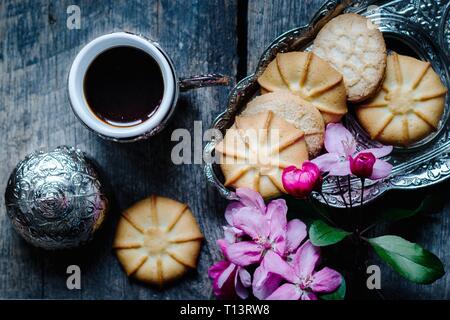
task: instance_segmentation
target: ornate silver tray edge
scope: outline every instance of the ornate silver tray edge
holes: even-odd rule
[[[254,95],[259,88],[255,80],[277,53],[287,49],[291,51],[306,46],[326,22],[343,11],[360,12],[366,10],[369,5],[380,4],[380,8],[384,8],[391,4],[396,5],[409,1],[369,1],[333,0],[325,3],[313,17],[310,24],[287,31],[276,38],[263,53],[259,61],[256,71],[238,82],[230,92],[226,110],[217,117],[212,127],[223,131],[229,126],[240,109],[241,103]],[[370,183],[366,186],[364,197],[364,204],[374,200],[389,190],[404,190],[421,188],[433,185],[444,181],[450,177],[450,141],[446,136],[439,139],[445,141],[419,159],[413,159],[410,165],[405,168],[394,169],[392,176],[384,180]],[[333,178],[327,178],[324,187],[324,193],[329,204],[334,207],[343,208],[349,200],[348,188],[341,194]],[[204,168],[205,174],[209,183],[216,187],[221,195],[228,199],[236,199],[234,192],[226,188],[221,182],[212,163],[207,163]],[[449,27],[444,20],[449,14],[450,2],[443,11],[442,21],[438,22],[440,30],[438,44],[449,43],[444,37],[450,37],[444,29]],[[359,205],[361,194],[361,185],[359,180],[353,178],[351,182],[352,190],[351,197],[354,204]],[[204,152],[209,154],[213,153],[217,141],[213,140],[205,146]],[[441,63],[448,66],[448,57],[444,53]],[[441,129],[448,132],[448,124],[445,120]],[[445,79],[448,85],[449,74],[446,68]],[[446,117],[447,121],[449,110],[447,98]],[[316,193],[315,198],[323,202],[322,198]],[[343,187],[347,185],[347,178],[344,179]],[[430,140],[435,139],[438,134]]]

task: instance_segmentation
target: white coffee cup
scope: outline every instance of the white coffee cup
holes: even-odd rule
[[[192,77],[180,80],[177,77],[173,64],[168,56],[157,43],[138,35],[126,32],[117,32],[98,37],[90,42],[78,53],[73,62],[68,77],[68,93],[72,108],[75,114],[87,127],[103,137],[111,140],[124,142],[140,140],[154,135],[163,129],[175,109],[180,89],[189,89],[212,85],[228,84],[228,78],[217,74]],[[163,97],[160,104],[151,117],[141,123],[131,126],[115,126],[101,120],[93,113],[86,100],[84,90],[84,78],[89,67],[97,56],[108,49],[123,46],[133,47],[142,50],[151,56],[159,66],[163,78],[164,88]]]

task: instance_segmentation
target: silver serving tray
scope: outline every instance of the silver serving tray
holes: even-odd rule
[[[309,50],[316,35],[323,25],[337,15],[347,12],[356,12],[368,17],[379,26],[387,41],[388,48],[404,53],[415,55],[421,59],[429,61],[446,86],[450,88],[449,64],[450,48],[450,0],[444,0],[359,0],[332,0],[326,2],[316,14],[308,25],[293,29],[277,37],[267,48],[262,55],[255,72],[240,81],[230,92],[227,108],[213,123],[213,128],[224,131],[232,125],[234,118],[251,98],[257,94],[259,86],[256,80],[268,64],[280,52]],[[445,111],[438,131],[421,141],[407,148],[396,148],[387,160],[394,165],[390,178],[375,182],[367,181],[364,193],[364,203],[370,202],[389,190],[398,189],[416,189],[432,185],[443,181],[450,177],[450,127],[449,123],[450,103],[447,96]],[[330,206],[342,208],[351,201],[347,186],[347,178],[340,180],[344,193],[338,188],[336,178],[329,177],[324,180],[323,192]],[[222,196],[230,200],[236,198],[234,192],[224,187],[219,165],[207,162],[205,169],[207,180],[216,187]],[[343,121],[347,128],[356,135],[359,147],[377,146],[376,142],[371,141],[352,116],[348,114]],[[359,179],[354,178],[350,180],[352,186],[351,199],[352,203],[358,205],[361,199],[361,183]],[[204,152],[208,155],[213,154],[217,140],[213,140],[205,146]],[[319,201],[325,201],[317,194],[313,194]]]

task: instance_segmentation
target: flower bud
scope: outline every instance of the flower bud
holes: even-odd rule
[[[361,152],[354,158],[350,157],[350,168],[352,173],[356,176],[360,178],[369,178],[372,176],[373,170],[374,165],[377,159],[376,158],[373,153],[369,152]]]
[[[317,165],[308,161],[304,162],[301,169],[299,169],[294,166],[287,167],[283,171],[282,178],[283,186],[287,193],[297,198],[303,199],[310,195],[311,191],[316,191],[320,192],[322,185],[322,178],[321,173]]]

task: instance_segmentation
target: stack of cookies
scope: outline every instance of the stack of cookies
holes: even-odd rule
[[[347,103],[351,104],[356,117],[372,139],[395,146],[408,146],[424,138],[437,129],[443,114],[447,89],[429,63],[392,52],[388,54],[382,33],[369,19],[357,14],[343,14],[333,19],[322,28],[314,42],[312,52],[297,52],[279,53],[258,78],[261,94],[248,103],[216,148],[221,158],[221,167],[225,180],[225,186],[253,188],[268,199],[285,193],[281,181],[282,169],[291,165],[299,166],[305,161],[319,155],[323,149],[325,125],[329,123],[339,122],[348,111]]]

